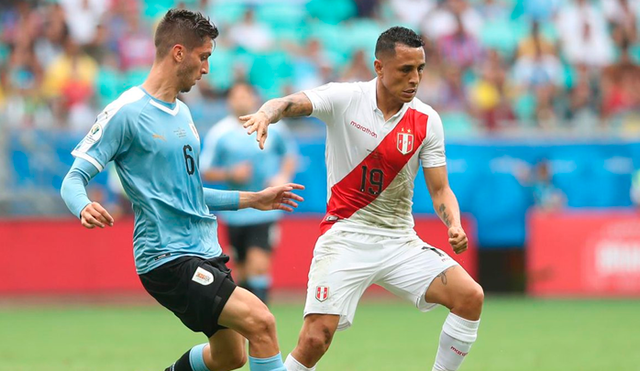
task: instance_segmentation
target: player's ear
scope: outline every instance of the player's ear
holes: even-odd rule
[[[177,44],[173,46],[172,51],[172,56],[176,62],[181,62],[185,59],[186,55],[186,50],[184,46],[180,44]]]
[[[383,64],[379,59],[376,59],[374,62],[374,69],[378,77],[382,76]]]

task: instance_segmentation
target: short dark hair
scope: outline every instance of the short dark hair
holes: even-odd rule
[[[164,57],[174,45],[179,44],[183,45],[188,49],[192,49],[203,44],[207,38],[214,40],[219,34],[217,27],[212,23],[210,19],[199,12],[194,12],[184,9],[170,9],[164,16],[157,26],[154,42],[156,49],[156,57]]]
[[[404,27],[396,26],[388,29],[381,34],[378,39],[376,44],[375,53],[376,58],[379,58],[381,54],[391,52],[394,56],[396,44],[400,44],[415,48],[424,46],[424,43],[421,37],[414,31]]]

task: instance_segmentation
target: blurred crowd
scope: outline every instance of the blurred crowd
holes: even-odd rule
[[[472,136],[487,133],[509,133],[544,132],[640,134],[640,41],[638,35],[640,0],[279,0],[3,0],[0,6],[0,110],[6,125],[23,128],[54,128],[84,132],[92,125],[97,111],[129,87],[142,83],[154,57],[153,28],[170,7],[185,7],[208,14],[221,31],[211,61],[211,71],[185,99],[190,106],[197,124],[208,126],[226,114],[225,93],[238,80],[251,82],[265,99],[309,88],[331,81],[359,81],[373,79],[373,51],[378,34],[390,26],[401,24],[419,31],[424,37],[428,64],[417,96],[440,112],[450,135]]]

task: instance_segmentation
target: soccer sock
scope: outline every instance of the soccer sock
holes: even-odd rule
[[[258,297],[263,303],[268,304],[268,292],[271,285],[271,277],[268,275],[257,275],[255,276],[251,276],[247,278],[247,284],[248,290]]]
[[[477,333],[480,321],[471,321],[460,317],[450,312],[446,319],[441,332],[439,346],[432,371],[455,371],[459,368],[470,349],[472,344],[477,339]]]
[[[182,356],[171,366],[164,371],[210,371],[207,367],[204,361],[203,350],[206,344],[196,345],[188,351]]]
[[[282,361],[280,352],[274,356],[267,358],[256,358],[249,356],[249,369],[252,371],[287,371]]]
[[[289,354],[286,359],[284,363],[285,367],[286,367],[287,371],[315,371],[316,367],[316,366],[309,368],[303,365],[298,361],[290,354]]]

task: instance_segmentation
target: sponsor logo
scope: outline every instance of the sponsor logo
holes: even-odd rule
[[[198,267],[192,279],[192,280],[205,286],[210,284],[214,282],[214,278],[212,273],[200,267]]]
[[[162,254],[154,258],[155,261],[166,258],[172,255],[170,254],[172,253],[166,253]]]
[[[91,140],[93,144],[94,143],[98,141],[101,138],[103,131],[102,125],[98,123],[95,123],[91,128],[88,135],[87,136],[87,140]]]
[[[369,135],[374,138],[378,138],[377,133],[376,133],[370,129],[355,122],[356,121],[352,121],[351,120],[350,125],[363,132]]]
[[[464,352],[460,351],[453,346],[452,346],[449,348],[457,354],[463,357],[467,355],[468,353],[469,352]]]
[[[327,215],[325,219],[326,222],[334,222],[340,219],[339,218],[338,216],[331,215]]]
[[[316,289],[315,297],[318,301],[323,302],[328,299],[329,293],[329,288],[325,286],[317,286]]]
[[[88,133],[83,140],[78,148],[78,152],[87,152],[93,145],[99,141],[103,133],[103,128],[101,124],[95,123],[91,128]]]
[[[397,149],[404,155],[412,152],[414,144],[414,136],[409,128],[406,133],[404,127],[401,132],[397,134]]]

